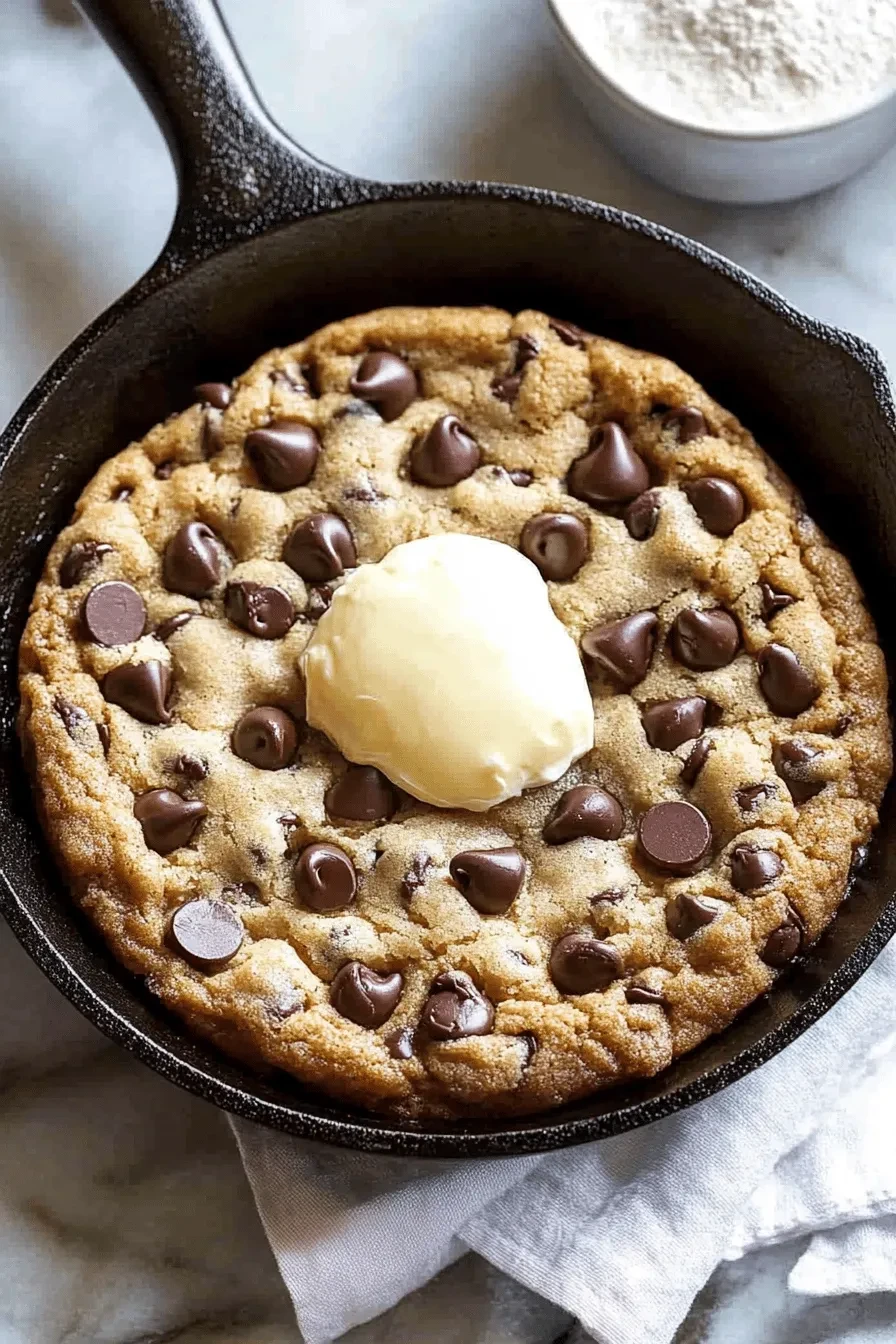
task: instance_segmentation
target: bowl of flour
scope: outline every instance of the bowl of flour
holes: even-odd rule
[[[674,190],[713,200],[754,203],[791,199],[827,188],[860,170],[896,141],[896,0],[546,0],[554,21],[562,69],[603,136],[641,170]]]

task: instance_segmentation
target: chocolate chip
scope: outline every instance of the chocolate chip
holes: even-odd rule
[[[111,501],[115,503],[124,502],[133,494],[133,486],[123,485],[116,490],[111,496]]]
[[[423,1008],[420,1023],[420,1029],[433,1039],[442,1041],[455,1040],[465,1037],[488,1034],[492,1031],[494,1022],[494,1007],[488,998],[479,991],[468,974],[458,971],[445,971],[433,981],[429,996]]]
[[[85,598],[82,607],[82,620],[89,638],[95,642],[108,647],[134,642],[142,636],[146,623],[146,609],[142,596],[129,584],[118,581],[107,581],[99,584],[92,588]]]
[[[530,362],[537,357],[540,350],[540,345],[536,337],[530,334],[524,334],[517,338],[515,371],[519,372]]]
[[[679,777],[685,786],[692,787],[695,783],[714,745],[711,739],[704,736],[697,741],[682,766]]]
[[[140,721],[151,724],[169,724],[172,716],[166,704],[171,688],[171,676],[168,668],[156,659],[137,664],[123,664],[107,672],[102,684],[103,695],[107,701],[121,707]]]
[[[298,734],[295,722],[290,715],[283,710],[273,706],[260,706],[247,711],[236,724],[231,735],[231,745],[235,754],[257,768],[265,770],[279,770],[288,766],[294,758],[298,743]]]
[[[716,536],[728,537],[745,517],[746,504],[743,494],[737,485],[727,479],[709,476],[686,482],[681,487],[707,531]]]
[[[365,356],[350,383],[351,391],[360,398],[375,405],[383,419],[388,422],[398,418],[418,396],[418,388],[415,374],[404,360],[389,352],[373,351]]]
[[[184,753],[166,762],[166,767],[175,773],[180,774],[192,782],[200,782],[209,775],[209,767],[205,760],[197,756],[188,753]]]
[[[687,443],[708,433],[708,429],[703,414],[697,409],[691,406],[684,405],[671,408],[664,416],[662,423],[664,429],[673,429],[680,443]]]
[[[768,623],[777,612],[795,603],[796,598],[785,592],[776,589],[766,580],[762,580],[759,584],[761,599],[761,608],[763,617]]]
[[[660,702],[645,709],[642,715],[642,722],[648,741],[652,747],[667,751],[672,751],[686,741],[699,737],[703,730],[706,706],[704,697],[692,696]]]
[[[227,616],[238,627],[259,638],[271,640],[285,637],[296,618],[296,613],[291,599],[283,589],[275,586],[265,586],[245,579],[227,584],[224,598],[224,609]]]
[[[194,520],[181,526],[168,543],[165,550],[163,562],[163,581],[169,590],[197,598],[209,596],[219,581],[222,570],[222,559],[219,538],[206,524]]]
[[[385,821],[392,817],[397,808],[397,798],[395,790],[387,778],[375,767],[362,765],[350,765],[326,792],[325,805],[327,813],[333,818],[363,822]]]
[[[781,873],[783,866],[780,858],[774,851],[746,844],[739,844],[730,853],[731,879],[732,887],[741,892],[756,890],[772,883]]]
[[[709,851],[712,840],[712,831],[708,819],[697,807],[685,801],[670,801],[654,805],[641,818],[638,825],[638,839],[642,853],[653,864],[664,871],[683,875],[696,872]]]
[[[519,546],[523,554],[535,564],[545,579],[553,581],[566,581],[573,577],[587,558],[589,550],[588,530],[581,520],[572,515],[564,513],[541,513],[529,519],[522,529]]]
[[[314,513],[298,524],[288,538],[283,551],[283,559],[301,577],[310,583],[322,583],[339,577],[349,568],[353,568],[357,563],[357,556],[351,532],[343,519],[334,513]]]
[[[419,852],[413,856],[410,867],[401,882],[401,894],[404,902],[410,902],[418,890],[425,885],[428,874],[435,865],[431,856],[423,852]]]
[[[307,907],[319,913],[325,913],[348,906],[355,898],[357,887],[357,877],[355,869],[347,854],[341,849],[329,843],[317,842],[308,846],[302,851],[294,868],[294,884],[298,896]]]
[[[208,382],[197,385],[193,390],[194,398],[202,404],[223,412],[229,405],[232,399],[232,390],[229,384],[219,382]]]
[[[201,898],[188,901],[176,910],[171,920],[170,937],[176,948],[187,961],[201,968],[214,968],[222,965],[234,957],[244,942],[244,931],[242,922],[230,906],[221,900]]]
[[[409,456],[409,475],[414,482],[431,487],[450,487],[470,476],[479,466],[481,454],[478,445],[456,416],[448,414],[441,417],[421,436],[416,439]]]
[[[202,428],[201,446],[203,457],[208,460],[222,451],[224,446],[222,416],[220,411],[210,407],[205,410]]]
[[[565,345],[585,349],[587,340],[591,338],[591,334],[575,324],[562,320],[552,318],[548,320],[550,327]]]
[[[274,491],[283,492],[304,485],[311,479],[316,467],[320,450],[320,442],[317,431],[297,419],[283,418],[248,433],[245,440],[246,454],[252,462],[263,484]]]
[[[522,376],[519,372],[497,376],[492,380],[491,389],[496,398],[508,404],[512,404],[518,395],[521,386]]]
[[[646,986],[632,984],[627,987],[625,991],[626,1002],[633,1005],[643,1005],[656,1006],[666,1009],[668,1005],[667,1001],[661,992]]]
[[[826,781],[812,776],[809,768],[822,754],[820,750],[803,743],[791,740],[777,745],[773,748],[773,763],[778,774],[784,781],[794,802],[799,805],[818,795],[825,788]]]
[[[61,720],[69,737],[75,740],[76,734],[90,722],[89,715],[80,707],[73,704],[61,697],[57,697],[54,701],[54,708]]]
[[[614,797],[598,786],[580,785],[567,789],[552,810],[543,828],[543,838],[547,844],[562,844],[586,836],[606,840],[617,840],[622,833],[624,821],[623,809]]]
[[[835,738],[839,738],[843,736],[852,725],[853,721],[852,715],[846,714],[840,716],[833,727],[831,735]]]
[[[166,787],[144,792],[135,799],[133,810],[135,818],[140,822],[147,847],[164,856],[189,843],[199,823],[207,814],[206,805],[198,800],[186,799]]]
[[[581,638],[581,649],[585,670],[591,678],[599,672],[607,673],[613,682],[622,688],[631,688],[645,678],[655,648],[658,629],[658,619],[653,612],[643,611],[592,629]]]
[[[414,1053],[414,1032],[412,1027],[404,1026],[394,1030],[385,1037],[385,1043],[391,1057],[395,1059],[404,1060],[412,1058]]]
[[[591,906],[594,907],[601,903],[616,904],[624,899],[626,894],[625,891],[617,889],[606,889],[591,896],[590,901]]]
[[[786,919],[769,934],[759,954],[761,959],[768,965],[776,969],[782,968],[794,959],[802,949],[805,937],[805,924],[801,917],[793,907],[789,905]]]
[[[703,928],[712,923],[720,912],[719,908],[704,899],[688,893],[681,893],[667,902],[665,914],[667,929],[671,936],[681,940],[686,940]]]
[[[532,472],[522,469],[510,469],[507,474],[514,485],[518,487],[525,488],[531,485],[534,478]]]
[[[525,860],[519,850],[513,847],[504,847],[491,850],[475,850],[462,852],[454,856],[449,863],[449,872],[457,887],[475,909],[481,914],[498,915],[506,913],[521,889],[525,878]]]
[[[549,961],[549,971],[554,984],[562,994],[579,995],[605,989],[622,974],[623,966],[622,958],[618,950],[613,944],[601,941],[583,933],[571,933],[560,938],[553,946]]]
[[[338,971],[330,986],[330,1004],[344,1017],[360,1026],[370,1029],[378,1028],[391,1016],[400,998],[403,986],[403,976],[397,972],[381,974],[357,961],[350,961]]]
[[[333,596],[333,591],[329,586],[325,585],[317,588],[313,587],[309,589],[307,604],[303,616],[308,621],[317,621],[329,607]]]
[[[154,632],[155,637],[162,642],[166,642],[173,634],[187,624],[197,613],[190,611],[182,611],[162,621],[156,628]]]
[[[602,507],[627,503],[646,490],[650,483],[648,469],[642,458],[635,452],[622,426],[612,420],[594,429],[589,440],[589,451],[573,463],[568,473],[568,487],[570,494],[596,507]]]
[[[98,566],[104,556],[111,553],[114,549],[110,544],[87,540],[73,543],[60,565],[58,573],[60,586],[66,589],[73,586]]]
[[[782,716],[795,717],[810,707],[819,694],[819,688],[793,651],[787,647],[774,642],[763,648],[758,655],[759,681],[760,689],[773,712]]]
[[[98,737],[100,741],[104,754],[108,755],[111,745],[111,732],[109,726],[104,722],[98,722],[96,725]]]
[[[761,783],[753,785],[745,785],[736,790],[735,799],[740,809],[746,812],[752,812],[759,802],[774,795],[776,791],[774,785],[766,783]]]
[[[659,493],[654,490],[647,490],[636,497],[626,508],[623,515],[625,525],[629,533],[635,540],[642,541],[654,536],[658,522],[661,507]]]
[[[524,1068],[529,1068],[538,1051],[538,1041],[533,1032],[520,1032],[516,1038],[523,1045],[525,1052]]]
[[[739,627],[733,617],[727,612],[719,608],[706,611],[690,608],[680,612],[674,621],[670,633],[669,641],[673,655],[685,666],[693,670],[703,671],[717,669],[729,665],[737,653],[740,643]]]

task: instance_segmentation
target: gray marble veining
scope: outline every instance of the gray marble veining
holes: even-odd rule
[[[896,361],[896,245],[892,225],[896,149],[864,176],[814,201],[752,210],[710,207],[673,196],[634,175],[602,145],[553,70],[541,0],[415,0],[225,0],[223,6],[260,87],[280,121],[316,154],[350,171],[386,178],[477,176],[535,183],[603,199],[694,234],[758,273],[810,311],[857,331]],[[298,1344],[299,1337],[223,1117],[149,1073],[83,1022],[41,977],[4,929],[0,933],[0,1344]],[[162,243],[174,207],[174,179],[160,136],[117,63],[65,0],[5,0],[0,47],[0,417],[4,421],[44,367],[78,330],[140,274]],[[896,1339],[896,1303],[889,1297],[811,1301],[786,1293],[786,1275],[800,1248],[791,1245],[721,1267],[695,1304],[676,1344],[798,1344]],[[378,1321],[350,1333],[351,1344],[548,1344],[577,1335],[562,1314],[470,1255]]]

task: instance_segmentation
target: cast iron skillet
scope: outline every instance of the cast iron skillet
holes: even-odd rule
[[[71,345],[31,394],[0,440],[2,754],[0,758],[0,904],[17,936],[40,967],[86,1016],[162,1075],[231,1112],[298,1135],[371,1151],[445,1157],[536,1152],[621,1133],[704,1099],[776,1054],[823,1014],[864,971],[896,928],[896,822],[891,788],[878,834],[841,914],[811,953],[729,1029],[652,1081],[617,1089],[547,1115],[489,1123],[413,1127],[335,1105],[281,1075],[260,1077],[187,1036],[135,979],[118,967],[92,931],[74,912],[38,829],[13,731],[17,647],[32,591],[53,535],[68,521],[77,494],[102,461],[190,400],[198,381],[229,379],[272,345],[294,341],[330,319],[391,303],[494,303],[511,309],[532,306],[676,359],[744,419],[804,490],[809,508],[854,561],[888,652],[894,647],[892,595],[896,581],[896,419],[881,361],[862,341],[802,316],[751,276],[692,241],[611,208],[541,190],[481,183],[379,184],[339,175],[299,150],[268,118],[246,78],[211,0],[84,0],[84,6],[125,60],[166,132],[179,169],[181,195],[171,237],[150,273]]]

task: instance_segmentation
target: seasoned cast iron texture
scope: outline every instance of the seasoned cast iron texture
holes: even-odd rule
[[[17,936],[41,968],[86,1016],[164,1076],[232,1112],[295,1134],[370,1151],[445,1157],[537,1152],[621,1133],[704,1099],[777,1053],[827,1010],[865,969],[896,928],[896,822],[892,787],[865,864],[833,926],[807,957],[727,1030],[650,1082],[611,1090],[549,1115],[491,1123],[416,1127],[338,1106],[278,1074],[260,1077],[189,1036],[137,981],[120,968],[72,905],[39,830],[13,728],[17,648],[32,591],[53,535],[67,522],[78,493],[103,460],[188,400],[195,382],[231,378],[269,346],[297,339],[330,319],[390,303],[493,303],[513,309],[533,306],[675,359],[743,419],[806,492],[807,507],[854,562],[889,656],[895,643],[891,596],[896,582],[896,422],[882,362],[863,342],[804,317],[755,279],[696,243],[609,207],[545,191],[478,183],[380,185],[340,176],[298,152],[260,109],[210,0],[93,0],[85,6],[122,53],[167,131],[180,172],[181,200],[171,239],[150,274],[71,345],[33,391],[0,440],[0,676],[3,680],[0,752],[0,904]]]

